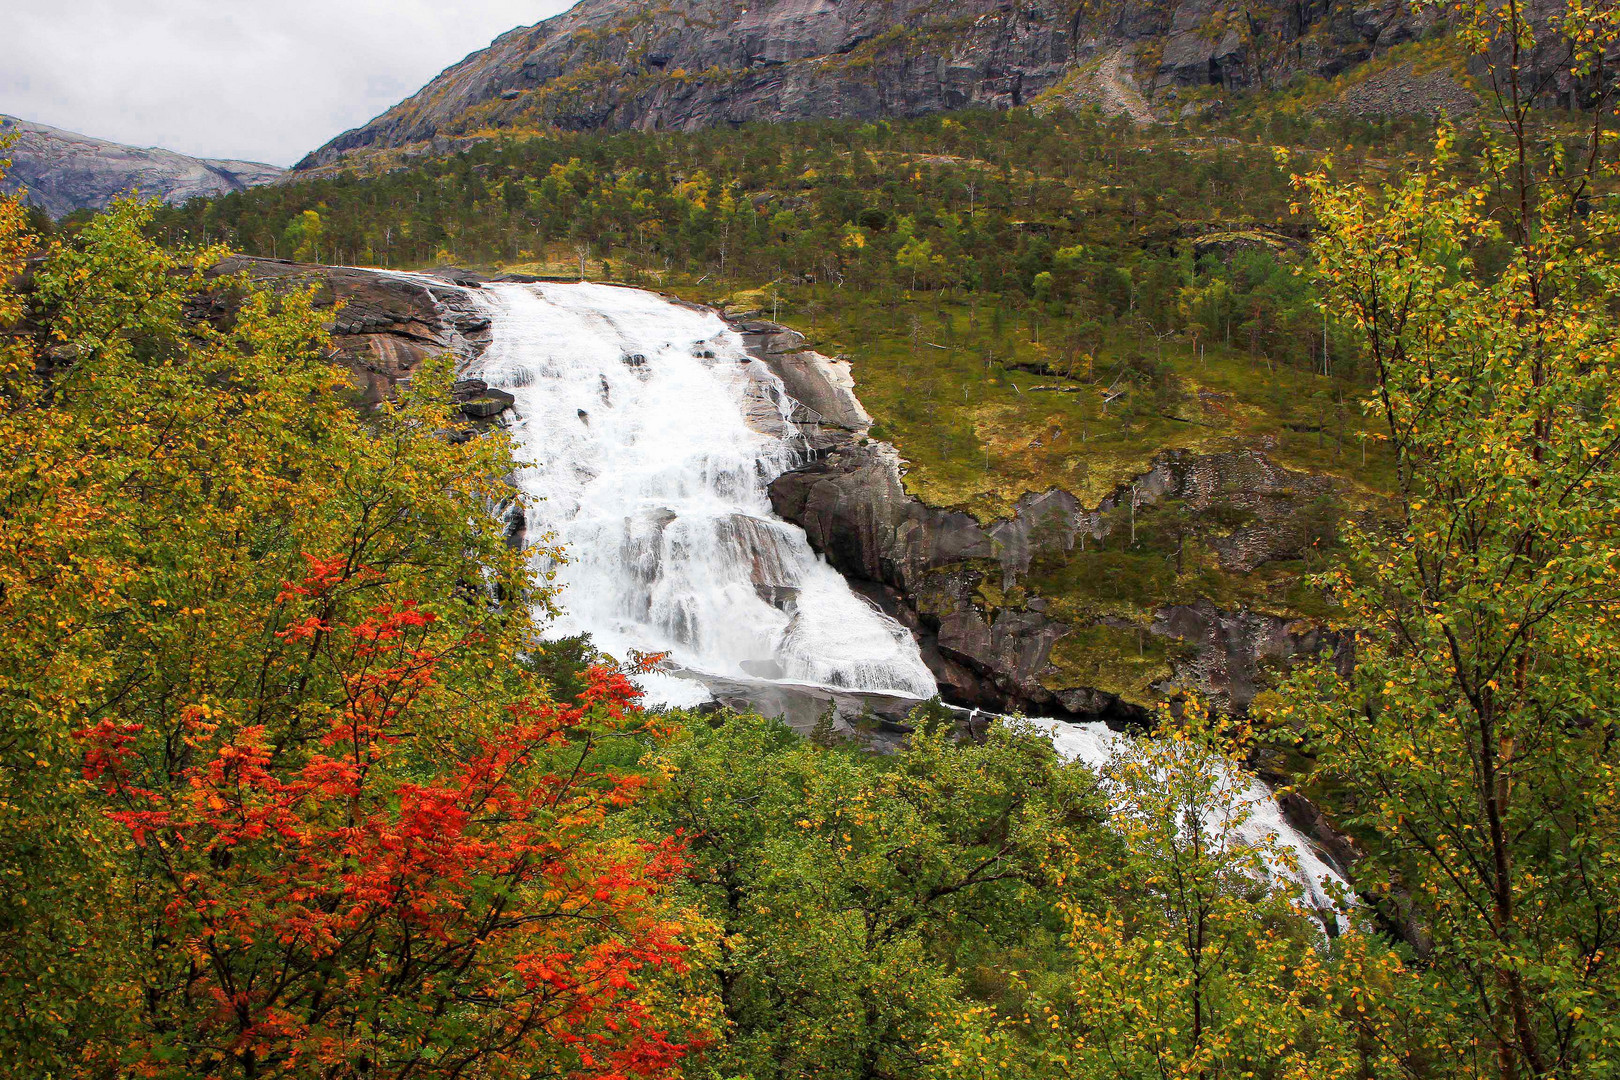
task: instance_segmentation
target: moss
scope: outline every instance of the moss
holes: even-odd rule
[[[1047,689],[1056,692],[1077,689],[1091,689],[1114,695],[1129,704],[1148,706],[1162,698],[1159,688],[1173,678],[1172,645],[1148,633],[1144,627],[1122,628],[1110,625],[1095,624],[1075,630],[1058,641],[1051,652],[1050,661],[1053,671],[1042,681]]]
[[[744,289],[733,292],[719,299],[715,306],[734,315],[742,313],[770,310],[773,291],[769,285],[757,288]]]
[[[985,523],[1009,517],[1023,496],[1061,488],[1091,506],[1150,469],[1154,459],[1169,448],[1199,453],[1256,447],[1286,466],[1333,477],[1347,489],[1351,506],[1366,509],[1393,485],[1392,460],[1379,443],[1367,442],[1367,464],[1362,466],[1362,438],[1373,431],[1355,404],[1355,391],[1334,380],[1286,366],[1261,363],[1219,345],[1206,345],[1201,354],[1188,342],[1149,344],[1167,373],[1159,390],[1129,389],[1115,401],[1104,398],[1140,345],[1131,334],[1117,333],[1085,358],[1052,343],[1065,327],[1061,320],[1043,320],[1032,334],[1027,312],[1003,311],[1001,330],[993,330],[996,295],[981,297],[978,304],[940,296],[891,298],[848,290],[785,286],[778,289],[692,297],[755,308],[780,300],[779,317],[807,335],[816,349],[850,358],[863,404],[907,460],[906,488],[930,505],[966,511]],[[1028,373],[1028,369],[1072,370],[1071,378]],[[1288,425],[1324,429],[1298,433]]]

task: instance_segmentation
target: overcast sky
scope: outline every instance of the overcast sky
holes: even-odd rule
[[[0,1],[0,113],[138,146],[159,146],[197,156],[263,161],[285,166],[347,129],[360,125],[420,88],[444,69],[513,27],[528,25],[568,8],[574,0],[36,0]]]

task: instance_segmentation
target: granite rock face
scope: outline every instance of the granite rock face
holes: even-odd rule
[[[375,404],[392,397],[427,358],[447,354],[457,357],[459,369],[477,358],[491,341],[491,321],[469,297],[467,290],[478,287],[474,277],[450,270],[429,275],[392,275],[365,270],[235,256],[218,262],[209,273],[221,279],[245,275],[254,285],[280,292],[314,287],[314,305],[333,314],[329,327],[335,352],[334,360],[350,371],[354,385],[367,404]],[[471,419],[491,419],[507,408],[487,387],[462,384],[469,392],[457,395]],[[219,292],[215,310],[197,314],[217,319],[230,314],[229,292]]]
[[[621,128],[686,130],[751,121],[913,115],[971,105],[1016,106],[1057,81],[1073,56],[1073,22],[1064,3],[1007,4],[994,0],[686,0],[584,0],[572,10],[535,26],[512,31],[447,71],[421,92],[367,125],[340,137],[299,164],[301,169],[331,163],[357,149],[405,146],[494,126],[551,124],[570,129]]]
[[[220,195],[275,181],[286,170],[260,163],[193,158],[162,149],[127,146],[0,115],[0,136],[17,140],[7,153],[13,162],[9,172],[0,182],[0,189],[10,194],[26,188],[29,201],[57,219],[80,209],[103,210],[116,198],[131,192],[177,205],[195,197]]]
[[[1240,10],[1216,0],[1128,0],[1102,9],[1074,0],[602,0],[584,0],[567,12],[534,26],[513,30],[442,74],[420,92],[361,128],[346,133],[304,159],[299,170],[336,165],[352,154],[407,147],[454,148],[456,140],[495,129],[594,129],[687,130],[760,121],[914,116],[969,107],[1005,108],[1065,97],[1065,90],[1101,76],[1103,107],[1146,121],[1139,93],[1152,97],[1179,84],[1240,88],[1278,84],[1299,72],[1330,76],[1432,30],[1435,19],[1395,0],[1354,8],[1324,0],[1259,0]],[[1555,50],[1549,48],[1544,67],[1556,72]]]
[[[815,550],[915,631],[942,686],[954,700],[993,709],[1129,720],[1145,716],[1143,700],[1121,692],[1111,676],[1067,658],[1068,644],[1094,632],[1151,642],[1170,657],[1157,690],[1196,690],[1218,707],[1243,710],[1265,684],[1265,666],[1342,647],[1339,639],[1311,623],[1206,601],[1161,606],[1145,626],[1105,615],[1079,622],[1058,615],[1047,598],[994,606],[984,601],[986,591],[1007,592],[1044,556],[1063,558],[1081,545],[1106,545],[1119,526],[1115,511],[1133,500],[1138,508],[1173,499],[1193,509],[1235,504],[1243,506],[1246,522],[1213,544],[1224,569],[1246,574],[1271,561],[1297,558],[1308,539],[1300,533],[1300,507],[1331,492],[1331,480],[1278,467],[1256,449],[1201,455],[1166,450],[1144,474],[1091,508],[1062,490],[1024,497],[1011,518],[985,524],[964,513],[930,507],[905,492],[900,455],[889,445],[852,437],[818,461],[781,477],[770,487],[775,512],[805,529]]]

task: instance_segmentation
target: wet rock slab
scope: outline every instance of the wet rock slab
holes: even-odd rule
[[[313,288],[315,308],[333,312],[330,328],[338,362],[350,371],[366,403],[374,404],[393,397],[427,358],[448,354],[462,367],[477,359],[490,342],[492,329],[489,317],[467,294],[483,280],[476,274],[450,269],[431,275],[398,276],[372,270],[235,256],[223,260],[210,271],[216,280],[243,275],[253,284],[281,292]],[[480,416],[495,405],[494,398],[474,407]],[[229,301],[221,301],[221,314]]]

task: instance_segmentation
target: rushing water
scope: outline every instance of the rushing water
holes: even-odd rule
[[[568,552],[557,572],[565,616],[553,629],[558,634],[589,632],[599,647],[623,659],[632,650],[668,654],[673,664],[693,674],[918,697],[932,696],[936,686],[909,632],[857,595],[810,547],[803,531],[772,514],[766,485],[802,460],[803,441],[792,421],[794,404],[772,374],[745,352],[741,339],[717,316],[633,289],[584,285],[496,285],[482,290],[491,299],[494,336],[478,375],[517,397],[514,434],[530,462],[519,482],[532,499],[530,535],[553,534]],[[652,699],[681,705],[701,690],[689,681],[660,679],[647,686]]]
[[[938,689],[909,631],[865,601],[811,549],[803,531],[771,513],[768,483],[804,460],[804,440],[780,381],[745,351],[742,341],[717,315],[636,290],[596,285],[501,285],[478,291],[492,314],[493,340],[476,374],[517,398],[512,430],[526,464],[519,482],[531,499],[529,535],[550,535],[566,549],[566,562],[555,568],[564,614],[550,629],[557,636],[588,632],[600,648],[623,659],[632,651],[668,654],[679,674],[654,674],[644,682],[651,703],[681,706],[707,701],[713,688],[743,684],[789,693],[802,688],[913,698],[930,698]],[[1315,907],[1330,907],[1320,882],[1337,876],[1287,823],[1260,783],[1234,777],[1241,835],[1253,841],[1270,834],[1292,852],[1298,867],[1284,873]],[[1104,725],[1037,721],[1052,732],[1058,752],[1101,769],[1121,738]]]
[[[1323,860],[1314,847],[1284,819],[1280,806],[1269,790],[1258,780],[1223,767],[1216,789],[1231,801],[1219,811],[1221,820],[1204,823],[1216,834],[1229,834],[1233,841],[1256,849],[1275,848],[1293,865],[1272,864],[1273,876],[1288,883],[1313,911],[1324,913],[1335,911],[1341,904],[1327,885],[1345,885],[1336,870]],[[1105,724],[1078,724],[1047,720],[1033,720],[1036,725],[1051,732],[1055,748],[1065,758],[1084,762],[1102,774],[1131,737],[1111,730]]]

